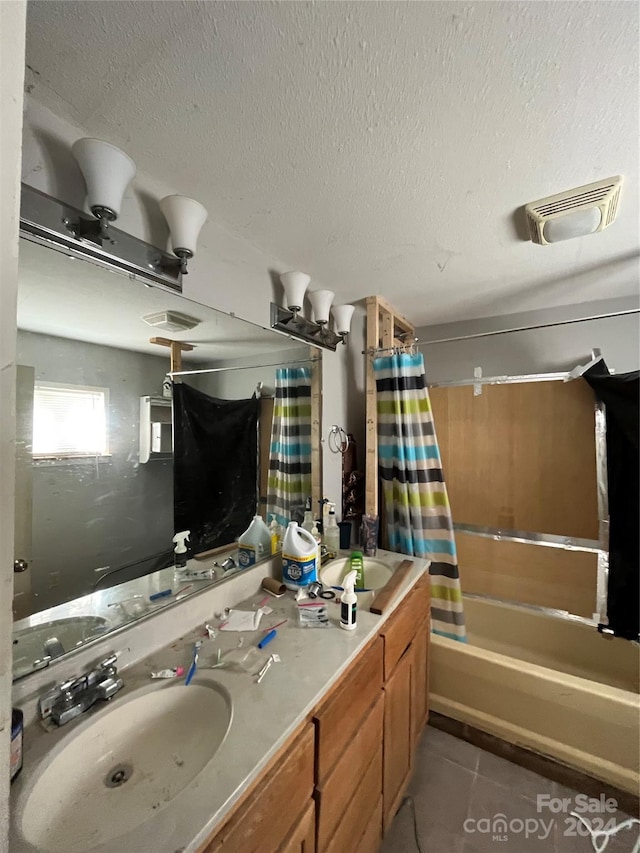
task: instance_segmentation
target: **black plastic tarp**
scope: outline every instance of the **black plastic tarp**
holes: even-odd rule
[[[608,626],[616,636],[637,641],[640,633],[640,542],[639,521],[640,514],[639,399],[639,372],[611,376],[602,360],[584,374],[584,378],[592,388],[598,400],[605,404],[607,441],[608,496],[610,524],[609,529],[609,570],[607,604]]]
[[[191,530],[189,543],[192,553],[197,553],[230,543],[244,532],[256,512],[257,498],[257,430],[259,401],[255,398],[231,401],[214,398],[183,383],[174,383],[173,390],[174,459],[174,519],[176,531]]]

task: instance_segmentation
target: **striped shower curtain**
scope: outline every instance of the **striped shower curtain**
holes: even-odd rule
[[[311,493],[311,370],[306,367],[278,368],[276,372],[276,389],[270,450],[267,504],[268,521],[273,513],[281,525],[287,525],[299,513],[301,519],[306,501]]]
[[[386,515],[389,548],[394,551],[429,559],[432,597],[431,614],[433,632],[457,640],[466,641],[463,608],[453,528],[447,492],[425,378],[423,357],[421,353],[411,354],[402,353],[373,359],[377,396],[379,472]]]

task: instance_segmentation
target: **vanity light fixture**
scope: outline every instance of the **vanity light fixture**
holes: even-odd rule
[[[75,141],[71,149],[85,180],[87,191],[87,205],[94,217],[94,221],[81,218],[75,222],[68,220],[64,223],[74,236],[91,240],[99,244],[103,241],[112,241],[108,226],[118,218],[124,193],[136,172],[135,164],[128,155],[110,143],[98,139],[82,138]]]
[[[173,195],[163,198],[160,202],[160,207],[167,221],[170,232],[172,250],[177,259],[176,263],[184,276],[188,273],[187,260],[195,255],[198,236],[207,218],[207,211],[204,206],[194,199],[179,195]],[[162,268],[167,268],[165,260]]]
[[[302,312],[305,293],[310,282],[310,278],[307,274],[297,271],[292,271],[281,274],[280,278],[284,288],[286,308],[271,302],[271,327],[307,342],[335,351],[339,342],[346,344],[346,338],[349,334],[354,305],[343,305],[332,307],[334,292],[327,290],[310,291],[309,296],[314,316],[314,321],[305,318]],[[329,329],[330,312],[333,316],[335,331]]]

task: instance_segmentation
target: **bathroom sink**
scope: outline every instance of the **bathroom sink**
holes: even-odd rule
[[[374,558],[364,557],[364,568],[365,590],[374,590],[383,587],[392,576],[393,570],[385,563]],[[328,563],[320,571],[320,581],[326,586],[342,587],[342,580],[350,568],[350,558],[339,558]]]
[[[34,776],[35,782],[25,796],[19,820],[23,836],[35,849],[44,853],[78,853],[92,849],[130,831],[155,815],[189,785],[212,759],[224,740],[231,722],[232,709],[230,696],[222,686],[206,676],[199,676],[186,688],[183,679],[158,686],[151,685],[114,700],[109,707],[102,707],[70,732],[47,756]]]
[[[13,658],[14,678],[33,671],[33,663],[48,656],[53,658],[73,649],[79,644],[99,636],[111,627],[106,619],[96,616],[77,616],[48,621],[28,627],[18,629],[13,631]]]

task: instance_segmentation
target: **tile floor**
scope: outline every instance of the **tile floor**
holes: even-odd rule
[[[427,726],[422,736],[416,756],[414,773],[407,792],[413,799],[418,832],[422,853],[567,853],[633,853],[637,848],[640,827],[636,824],[631,830],[622,830],[603,847],[603,838],[597,839],[598,847],[594,849],[591,839],[581,824],[575,831],[576,820],[567,813],[553,813],[543,806],[538,812],[537,799],[540,795],[572,799],[580,792],[566,787],[431,726]],[[413,813],[410,804],[405,804],[397,814],[381,848],[381,853],[419,853],[415,838]],[[501,813],[512,827],[497,838],[485,830],[492,824],[489,819]],[[622,822],[630,816],[619,810],[601,817],[606,828]],[[587,814],[597,829],[596,814]],[[595,796],[590,787],[589,796]],[[615,824],[608,823],[613,817]]]

